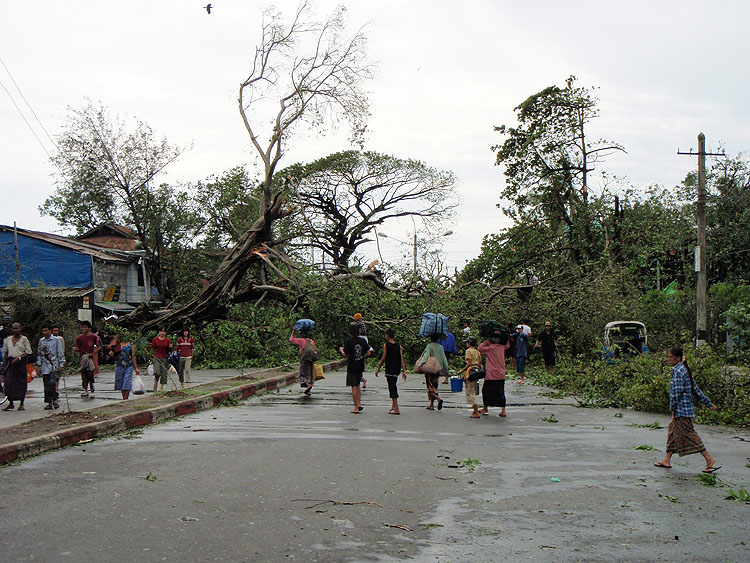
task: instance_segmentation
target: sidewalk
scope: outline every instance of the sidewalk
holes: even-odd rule
[[[97,381],[95,399],[82,399],[80,382],[74,388],[70,376],[66,382],[71,411],[67,410],[62,381],[61,386],[60,410],[45,410],[40,387],[41,380],[33,382],[27,395],[25,411],[0,411],[3,431],[0,435],[0,465],[63,447],[104,437],[225,404],[235,404],[260,392],[273,390],[296,382],[298,369],[294,366],[288,365],[276,368],[249,370],[210,370],[193,372],[193,387],[184,389],[176,389],[171,384],[165,387],[165,392],[151,392],[122,401],[120,391],[113,391],[114,372],[103,372]],[[323,364],[324,371],[332,371],[346,364],[346,359]]]
[[[81,377],[77,374],[70,374],[60,381],[59,390],[59,400],[60,408],[56,410],[45,410],[42,376],[37,377],[29,384],[26,396],[24,411],[1,411],[7,404],[0,406],[0,429],[6,428],[32,420],[66,412],[78,412],[85,411],[117,402],[122,402],[121,391],[114,391],[114,371],[102,371],[96,380],[93,398],[86,399],[81,397]],[[191,377],[193,387],[223,379],[227,379],[244,376],[264,370],[245,368],[237,369],[194,370]],[[153,386],[153,378],[146,375],[143,369],[141,374],[149,396]],[[144,396],[131,394],[129,400],[136,400]],[[173,390],[174,386],[169,381],[164,390]],[[179,382],[175,379],[179,387]]]

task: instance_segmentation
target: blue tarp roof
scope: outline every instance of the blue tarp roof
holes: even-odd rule
[[[18,252],[20,280],[21,285],[78,288],[93,287],[93,268],[91,256],[48,242],[27,236],[18,232]],[[0,286],[5,287],[14,285],[17,281],[16,257],[13,231],[0,230]]]

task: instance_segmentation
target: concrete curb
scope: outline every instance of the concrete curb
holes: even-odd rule
[[[285,373],[225,390],[218,391],[201,396],[127,414],[98,422],[88,423],[0,446],[0,466],[14,461],[85,441],[109,436],[132,429],[156,423],[219,406],[227,400],[241,400],[246,399],[260,392],[266,392],[295,383],[298,375],[296,371]],[[323,364],[324,371],[331,371],[346,365],[346,359]]]

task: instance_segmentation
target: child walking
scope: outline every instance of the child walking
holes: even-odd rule
[[[392,407],[388,414],[400,415],[398,403],[398,395],[397,384],[399,371],[401,371],[404,382],[407,377],[402,346],[395,341],[395,332],[390,328],[385,331],[385,344],[382,356],[375,372],[375,376],[379,377],[379,371],[385,362],[385,375],[389,391],[389,395],[392,400]]]
[[[464,372],[463,376],[465,387],[465,393],[468,404],[472,406],[473,410],[470,418],[481,418],[476,399],[478,392],[478,380],[474,381],[469,381],[469,374],[474,369],[481,369],[482,361],[482,357],[477,348],[478,342],[476,337],[469,337],[466,342],[467,348],[465,355],[465,366],[456,374],[457,376]]]

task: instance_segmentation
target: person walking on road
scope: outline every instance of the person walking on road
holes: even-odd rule
[[[389,391],[389,395],[392,400],[392,405],[389,414],[400,415],[397,385],[399,373],[401,371],[404,382],[407,378],[406,369],[403,354],[402,346],[395,341],[395,332],[390,328],[385,331],[385,343],[383,353],[375,372],[375,376],[379,377],[379,371],[385,362],[385,375]]]
[[[298,346],[300,353],[300,360],[298,377],[301,387],[306,389],[304,393],[307,397],[311,395],[313,386],[315,381],[314,370],[314,364],[317,359],[318,351],[314,341],[306,331],[301,331],[301,337],[295,337],[296,329],[294,326],[288,342]]]
[[[73,352],[79,354],[79,364],[82,382],[82,397],[89,398],[89,387],[92,394],[95,391],[94,386],[94,365],[93,356],[98,352],[97,343],[99,339],[96,335],[91,332],[91,323],[85,320],[81,322],[81,334],[76,338]]]
[[[524,325],[517,325],[517,331],[514,337],[516,351],[515,352],[516,369],[519,377],[519,383],[523,384],[524,382],[525,368],[528,355],[528,334],[525,332]]]
[[[170,366],[168,357],[172,347],[172,343],[167,336],[166,328],[162,327],[159,331],[158,335],[151,341],[151,347],[155,354],[154,361],[154,383],[153,390],[157,391],[157,385],[161,383],[161,390],[163,391],[167,382],[168,372]]]
[[[42,332],[42,336],[38,343],[36,364],[39,368],[43,379],[45,410],[49,410],[59,408],[57,386],[57,381],[61,371],[65,364],[65,359],[61,340],[53,335],[49,324],[43,324],[41,328]]]
[[[371,355],[374,350],[369,344],[369,340],[367,334],[367,329],[365,324],[363,320],[363,315],[360,313],[355,313],[353,316],[354,322],[352,323],[358,327],[358,335],[364,340],[368,343],[368,348]],[[367,381],[363,374],[361,389],[367,389]]]
[[[437,401],[437,410],[442,410],[443,404],[443,400],[439,397],[438,390],[439,379],[441,375],[445,376],[449,371],[449,365],[443,348],[438,342],[440,335],[432,335],[420,358],[418,365],[422,366],[432,357],[436,358],[441,370],[436,373],[424,373],[429,402],[429,405],[425,408],[428,410],[435,410],[435,401]]]
[[[437,342],[442,346],[448,362],[452,360],[454,356],[458,354],[458,350],[456,341],[455,337],[451,332],[447,332],[444,338],[439,338]],[[445,377],[443,383],[448,385],[449,381],[449,372],[445,372]]]
[[[552,328],[551,322],[547,321],[543,330],[536,342],[534,348],[541,346],[546,370],[550,372],[555,365],[555,359],[557,347],[558,345],[555,332]]]
[[[65,340],[60,331],[59,326],[52,324],[51,329],[52,335],[60,340],[62,345],[62,349],[63,357],[65,357]],[[59,374],[59,377],[56,378],[56,391],[59,396],[59,385],[62,374]]]
[[[510,348],[510,343],[501,344],[497,339],[492,338],[484,341],[478,346],[478,351],[486,356],[486,374],[484,383],[482,389],[483,407],[479,413],[486,415],[489,414],[488,407],[500,407],[501,411],[498,416],[502,417],[506,417],[506,407],[505,384],[506,375],[505,352]]]
[[[477,349],[478,342],[476,337],[470,336],[466,342],[467,348],[465,354],[465,366],[455,376],[463,374],[467,403],[474,408],[470,418],[482,418],[477,403],[477,398],[479,382],[478,380],[473,381],[469,380],[469,376],[472,370],[481,369],[482,363],[482,358],[481,354]]]
[[[122,399],[125,400],[129,398],[133,383],[133,373],[141,374],[137,366],[136,356],[134,352],[134,347],[127,336],[121,335],[117,335],[110,346],[109,354],[115,361],[115,375],[114,390],[121,390]]]
[[[717,408],[703,393],[695,383],[681,348],[675,346],[667,354],[667,359],[672,368],[672,375],[669,388],[670,407],[673,417],[668,427],[668,432],[665,457],[660,461],[654,464],[656,467],[671,468],[671,456],[676,453],[681,456],[700,453],[706,461],[706,467],[702,473],[713,473],[722,467],[716,465],[716,459],[708,453],[694,427],[693,422],[695,415],[693,400],[694,393],[701,402],[712,410]]]
[[[99,363],[100,357],[100,353],[102,349],[103,345],[98,333],[99,331],[98,327],[92,327],[91,333],[96,337],[96,344],[97,348],[95,353],[93,354],[92,358],[94,365],[94,375],[95,379],[98,379],[100,372]]]
[[[14,401],[19,401],[18,411],[25,410],[24,403],[28,384],[26,364],[28,359],[33,353],[31,345],[27,337],[21,334],[23,327],[19,322],[11,325],[12,334],[4,339],[2,347],[2,353],[5,370],[5,392],[9,404],[2,410],[9,411],[14,409]]]
[[[350,387],[354,406],[353,414],[359,414],[364,408],[361,403],[361,385],[365,368],[365,359],[371,355],[371,349],[368,342],[360,336],[359,328],[356,323],[351,323],[349,330],[350,338],[345,341],[344,345],[339,348],[340,353],[347,358],[347,368],[346,385]]]
[[[194,339],[190,334],[190,330],[188,327],[184,327],[182,331],[182,336],[179,337],[177,341],[177,349],[179,353],[179,367],[178,374],[181,387],[187,386],[190,387],[191,381],[191,368],[194,346]]]

